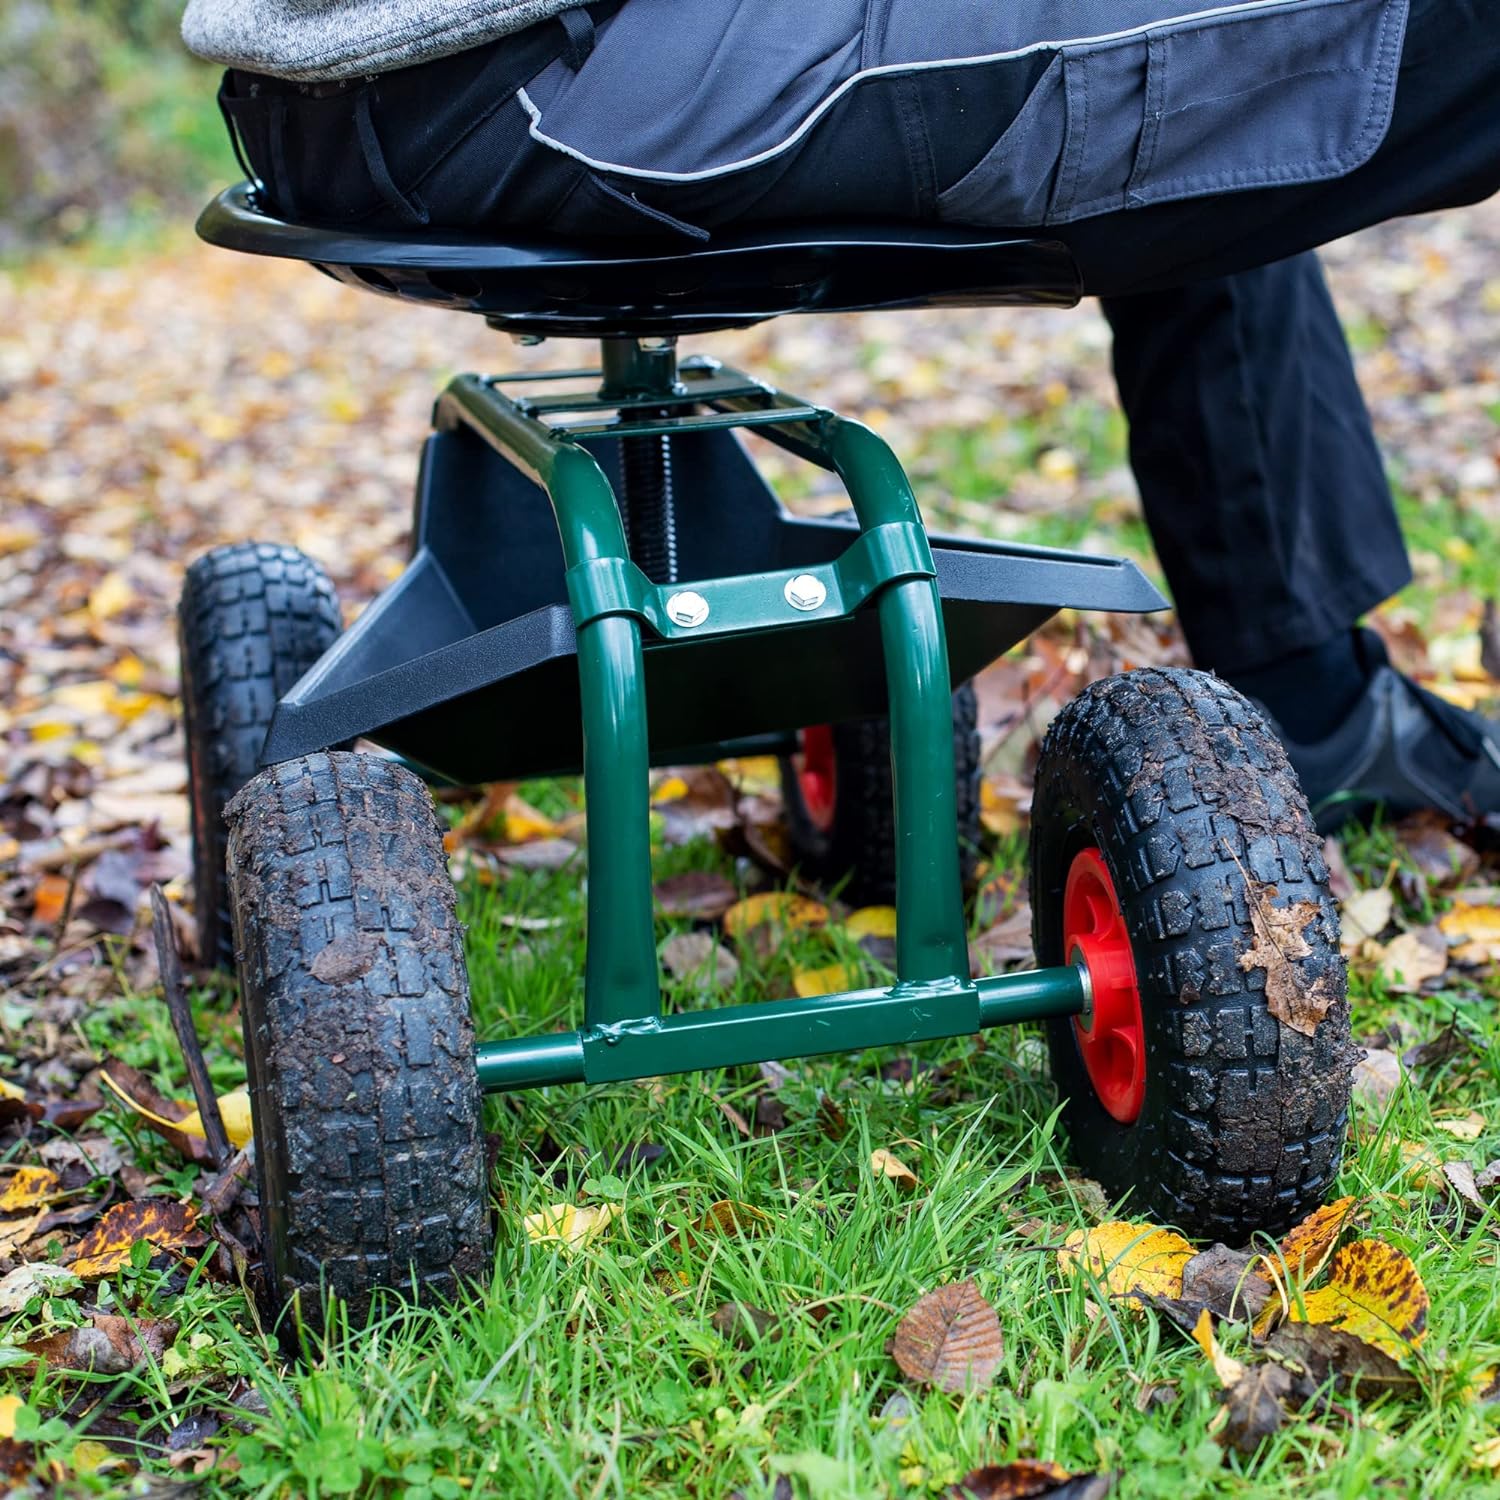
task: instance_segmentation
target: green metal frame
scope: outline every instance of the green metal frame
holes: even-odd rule
[[[958,856],[949,672],[936,570],[911,486],[892,450],[869,428],[785,395],[711,360],[677,363],[669,345],[605,339],[602,370],[455,379],[439,398],[434,421],[439,428],[468,427],[546,491],[558,523],[576,632],[582,715],[589,866],[584,1026],[571,1033],[487,1042],[477,1049],[480,1086],[495,1091],[555,1083],[615,1081],[711,1067],[974,1033],[984,1027],[1086,1009],[1087,971],[1073,967],[970,980]],[[642,654],[643,628],[667,642],[713,634],[769,632],[867,607],[878,610],[889,698],[897,839],[897,982],[893,987],[663,1016],[654,928],[649,838],[648,725]],[[841,477],[858,520],[859,534],[831,565],[656,585],[631,562],[614,488],[582,439],[687,433],[717,428],[749,428]],[[501,387],[545,385],[566,377],[601,381],[597,396],[510,396]],[[816,576],[827,597],[811,612],[794,607],[783,592],[794,574]],[[708,602],[708,615],[695,625],[680,624],[668,614],[668,599],[689,588]]]

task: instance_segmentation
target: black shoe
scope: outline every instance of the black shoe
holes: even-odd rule
[[[1390,664],[1380,639],[1366,630],[1359,640],[1368,675],[1366,691],[1354,709],[1334,732],[1313,744],[1298,744],[1287,737],[1269,714],[1303,786],[1319,829],[1327,834],[1353,818],[1364,818],[1379,807],[1392,816],[1431,807],[1457,820],[1474,821],[1500,813],[1500,727],[1476,712],[1459,709],[1398,673]]]

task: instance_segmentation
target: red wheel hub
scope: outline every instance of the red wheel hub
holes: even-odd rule
[[[801,731],[801,751],[794,763],[802,803],[810,822],[821,832],[827,832],[833,825],[836,804],[837,784],[833,728],[830,724],[807,727]]]
[[[1091,1011],[1074,1019],[1074,1031],[1086,1070],[1102,1107],[1118,1122],[1131,1125],[1139,1116],[1144,1099],[1146,1068],[1144,1028],[1131,943],[1114,884],[1098,848],[1081,849],[1072,862],[1065,886],[1063,923],[1064,953],[1068,962],[1084,961],[1088,971],[1092,995]]]

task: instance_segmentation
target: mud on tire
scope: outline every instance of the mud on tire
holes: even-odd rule
[[[1097,846],[1115,885],[1134,957],[1145,1038],[1145,1101],[1135,1122],[1124,1126],[1102,1108],[1082,1060],[1071,1019],[1049,1022],[1050,1052],[1075,1160],[1114,1197],[1128,1197],[1130,1212],[1162,1218],[1195,1235],[1241,1244],[1256,1230],[1280,1231],[1323,1201],[1338,1171],[1346,1128],[1352,1055],[1344,969],[1322,846],[1285,753],[1263,720],[1240,694],[1206,673],[1150,668],[1095,682],[1060,714],[1045,739],[1037,774],[1032,827],[1031,890],[1036,954],[1042,966],[1063,964],[1063,887],[1077,851]],[[1257,943],[1251,901],[1275,907],[1314,904],[1301,936],[1309,951],[1281,975],[1300,994],[1329,1002],[1310,1036],[1291,1028],[1267,1009],[1267,970],[1240,961]]]
[[[222,818],[228,801],[257,771],[265,738],[277,702],[338,637],[341,621],[334,589],[322,567],[293,547],[251,542],[218,547],[198,559],[188,568],[178,611],[178,621],[190,799],[196,912],[203,962],[231,970],[234,958],[224,874],[226,832]]]
[[[836,791],[831,820],[821,827],[803,797],[794,760],[781,759],[783,799],[793,851],[803,875],[828,887],[849,876],[843,897],[856,904],[891,904],[895,896],[895,828],[889,721],[884,717],[838,724],[832,728]],[[962,879],[966,887],[973,881],[980,843],[980,753],[975,692],[971,683],[964,683],[952,694],[958,835]]]
[[[477,1081],[466,969],[445,855],[429,792],[415,774],[372,756],[329,751],[260,772],[229,804],[228,868],[235,937],[240,951],[244,1026],[271,1301],[277,1307],[300,1295],[302,1319],[317,1324],[325,1283],[361,1319],[378,1286],[448,1295],[490,1266],[490,1241]]]

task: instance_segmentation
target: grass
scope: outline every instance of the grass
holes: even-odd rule
[[[1252,1460],[1225,1457],[1208,1432],[1218,1404],[1216,1379],[1197,1349],[1158,1317],[1095,1304],[1088,1288],[1060,1280],[1051,1247],[1100,1216],[1097,1190],[1070,1178],[1037,1032],[1027,1028],[922,1048],[920,1062],[941,1065],[902,1082],[890,1051],[799,1062],[781,1094],[789,1124],[777,1133],[745,1138],[719,1104],[753,1118],[759,1073],[747,1068],[618,1087],[550,1089],[490,1102],[488,1124],[498,1140],[496,1273],[472,1301],[445,1313],[391,1303],[378,1319],[285,1363],[241,1293],[189,1270],[131,1270],[105,1292],[137,1318],[180,1318],[172,1379],[158,1367],[84,1387],[132,1410],[144,1429],[168,1411],[226,1407],[226,1377],[248,1376],[269,1408],[248,1432],[225,1429],[232,1460],[207,1477],[203,1493],[246,1495],[726,1497],[767,1495],[780,1472],[813,1500],[937,1494],[975,1465],[1034,1455],[1076,1470],[1117,1469],[1122,1496],[1227,1496],[1500,1493],[1469,1467],[1475,1445],[1495,1433],[1494,1416],[1468,1390],[1500,1356],[1495,1220],[1456,1222],[1438,1194],[1413,1187],[1402,1141],[1462,1155],[1434,1124],[1433,1108],[1479,1110],[1488,1120],[1471,1159],[1500,1156],[1500,1044],[1490,984],[1417,1001],[1360,988],[1356,1033],[1403,1015],[1427,1035],[1456,1013],[1484,1040],[1485,1056],[1400,1090],[1385,1117],[1362,1108],[1339,1190],[1369,1198],[1369,1231],[1411,1254],[1433,1297],[1421,1396],[1359,1401],[1344,1396],[1285,1428]],[[583,899],[576,870],[518,873],[497,887],[467,882],[461,892],[478,1027],[484,1037],[558,1027],[581,992]],[[901,1312],[936,1283],[972,1276],[998,1312],[1007,1344],[1002,1371],[991,1391],[963,1399],[911,1389],[885,1350]],[[130,995],[86,1024],[90,1041],[164,1074],[173,1071],[171,1040],[160,1001]],[[793,970],[854,957],[872,982],[885,973],[836,935],[810,931],[762,959],[747,955],[734,999],[791,994]],[[617,1203],[621,1217],[580,1251],[527,1240],[521,1218],[553,1203]],[[714,1311],[735,1302],[776,1316],[776,1336],[719,1333]],[[734,866],[702,840],[658,855],[659,874]],[[921,1179],[915,1195],[872,1175],[866,1163],[876,1146],[894,1150]],[[703,1229],[704,1211],[724,1199],[759,1211],[747,1234]],[[1380,830],[1349,847],[1360,873],[1380,879],[1394,853]],[[217,1078],[235,1074],[233,1024],[204,1013]],[[49,1424],[39,1434],[61,1458],[90,1430],[74,1386],[73,1425]],[[44,1376],[20,1390],[37,1413],[65,1405],[66,1389]],[[142,1165],[169,1165],[160,1142],[115,1118]],[[554,784],[527,794],[561,808],[569,791]],[[559,919],[540,932],[514,925],[516,916]],[[668,1000],[693,1005],[691,987],[677,984]],[[107,1470],[79,1483],[110,1492]]]

